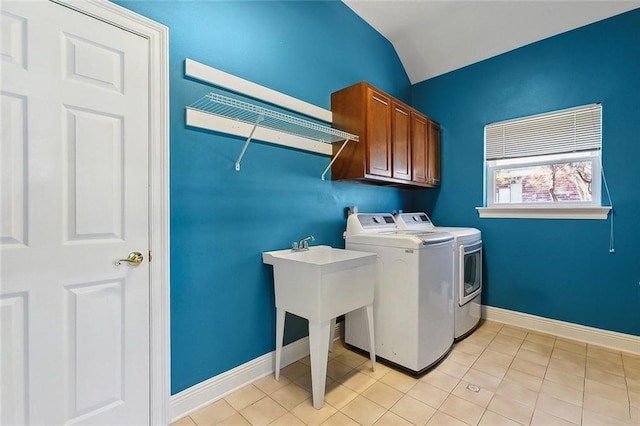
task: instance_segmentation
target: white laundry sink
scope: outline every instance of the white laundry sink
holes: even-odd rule
[[[274,266],[275,303],[276,307],[310,320],[324,320],[331,319],[357,308],[373,303],[376,254],[335,248],[328,246],[320,245],[310,247],[305,251],[294,252],[289,249],[263,253],[263,262]]]
[[[336,317],[358,309],[363,309],[366,313],[370,348],[375,348],[373,324],[373,305],[375,282],[376,254],[334,248],[327,246],[313,246],[303,251],[282,250],[263,252],[263,262],[274,266],[274,279],[276,314],[276,345],[275,378],[279,379],[281,357],[286,311],[309,320],[309,334],[313,403],[314,408],[319,409],[323,407],[326,378],[327,358],[334,329]],[[372,369],[375,370],[375,349],[371,349],[370,354]]]

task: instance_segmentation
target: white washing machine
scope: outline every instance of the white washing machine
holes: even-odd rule
[[[453,227],[439,227],[434,225],[425,213],[402,213],[396,216],[398,228],[417,232],[432,231],[446,232],[453,235],[456,243],[454,264],[456,273],[454,283],[455,315],[455,330],[454,339],[458,341],[469,335],[478,325],[481,314],[482,268],[482,243],[480,230],[475,228]]]
[[[407,232],[398,230],[392,214],[366,214],[358,213],[349,215],[345,235],[347,249],[376,253],[377,261],[374,303],[375,352],[377,356],[405,369],[414,374],[421,374],[445,356],[453,345],[454,323],[454,307],[453,292],[454,264],[453,260],[454,240],[452,235],[440,232]],[[353,312],[345,315],[345,343],[369,352],[366,320],[361,312]]]

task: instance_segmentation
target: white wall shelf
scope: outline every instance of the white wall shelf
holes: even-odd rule
[[[186,108],[186,125],[225,133],[247,138],[235,164],[235,170],[240,171],[240,163],[250,142],[254,139],[331,156],[333,151],[332,143],[343,141],[342,145],[321,176],[323,180],[331,166],[348,142],[358,142],[359,137],[333,128],[328,125],[308,120],[248,102],[211,92],[207,94]],[[312,109],[315,117],[328,117],[321,111],[327,111],[272,90],[187,59],[185,63],[185,71],[186,75],[244,94],[275,104],[275,102],[284,100],[287,108],[297,107],[303,114]]]

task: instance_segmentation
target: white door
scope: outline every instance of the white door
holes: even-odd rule
[[[149,275],[148,152],[149,148],[148,47],[146,39],[58,4],[41,1],[3,1],[1,5],[1,197],[0,242],[1,424],[149,424]],[[113,264],[136,250],[145,257],[139,266]]]

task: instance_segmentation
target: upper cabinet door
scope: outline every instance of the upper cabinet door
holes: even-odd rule
[[[439,186],[441,181],[441,154],[440,150],[441,140],[441,130],[439,124],[430,120],[429,119],[428,126],[428,183],[434,186]]]
[[[368,88],[367,93],[366,135],[367,153],[367,174],[389,177],[392,177],[391,162],[391,99],[384,94]]]
[[[412,161],[413,181],[419,183],[428,184],[428,158],[427,137],[428,133],[427,126],[427,119],[422,115],[412,111],[411,116],[411,137]]]
[[[406,107],[400,104],[393,102],[392,116],[393,166],[393,178],[402,179],[410,181],[412,173],[411,166],[410,123],[410,110]]]

